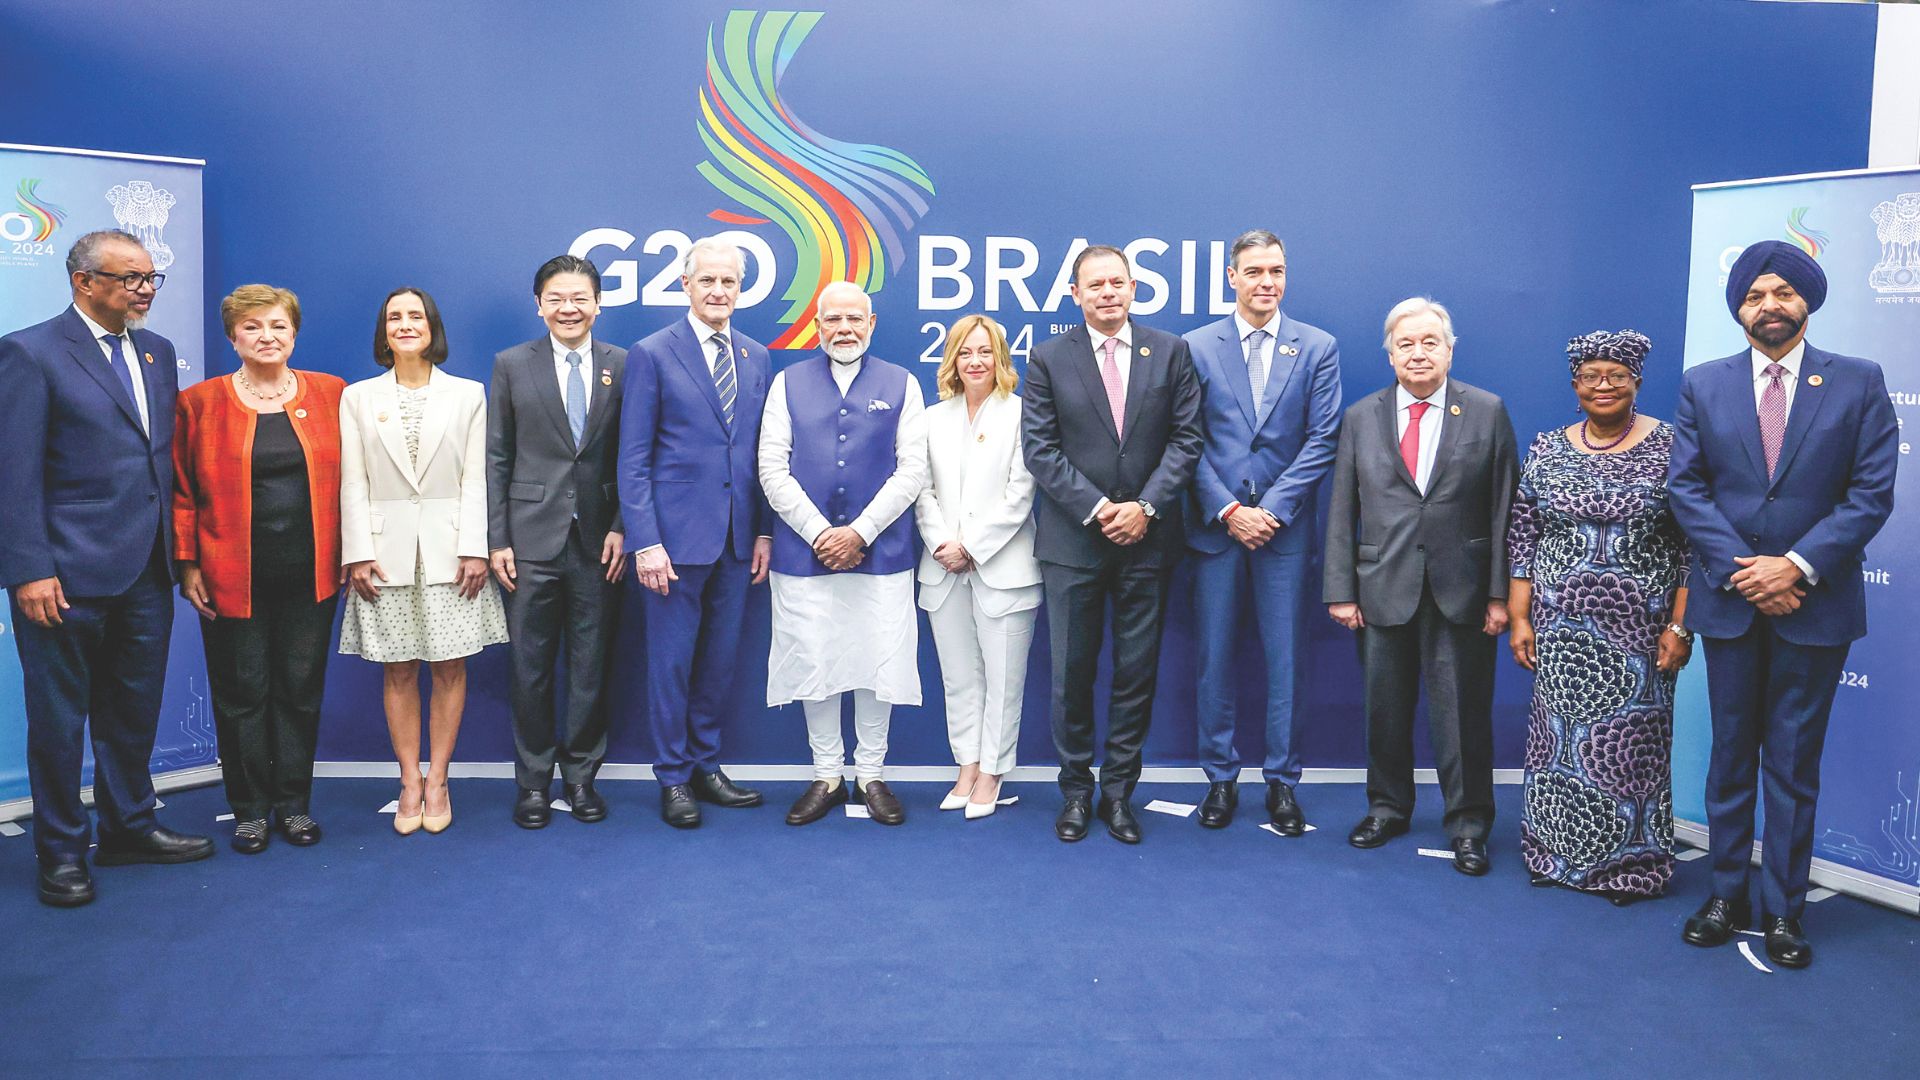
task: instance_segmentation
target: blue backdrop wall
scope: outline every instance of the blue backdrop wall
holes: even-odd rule
[[[1028,342],[1078,320],[1054,285],[1076,240],[1130,244],[1142,268],[1141,318],[1183,332],[1224,311],[1217,245],[1249,225],[1276,228],[1290,245],[1289,312],[1342,340],[1349,401],[1388,380],[1378,320],[1397,299],[1427,293],[1451,305],[1459,326],[1456,374],[1507,396],[1522,439],[1573,414],[1561,349],[1568,336],[1598,327],[1638,327],[1657,343],[1643,398],[1647,412],[1668,414],[1677,384],[1685,317],[1690,183],[1855,167],[1865,164],[1875,24],[1872,8],[1701,0],[1468,3],[1237,0],[1178,7],[1138,0],[939,4],[822,0],[796,20],[711,3],[461,6],[410,1],[234,7],[196,0],[115,5],[116,48],[101,49],[102,27],[49,0],[0,5],[0,40],[19,43],[0,72],[0,140],[206,158],[208,372],[229,371],[214,304],[233,285],[263,280],[295,289],[306,308],[296,365],[367,378],[374,305],[396,283],[426,286],[446,312],[455,373],[485,378],[494,351],[538,335],[529,276],[544,258],[575,247],[611,269],[599,336],[626,344],[683,315],[667,267],[686,237],[732,228],[756,239],[743,327],[763,340],[799,342],[792,300],[844,268],[878,289],[876,354],[911,363],[938,342],[937,324],[986,307]],[[1308,766],[1363,764],[1356,663],[1349,634],[1316,620],[1302,746]],[[374,665],[340,657],[330,673],[322,758],[387,758]],[[1193,763],[1193,667],[1184,581],[1172,606],[1149,762]],[[743,668],[728,760],[796,763],[807,758],[800,716],[763,710],[764,664]],[[475,661],[462,759],[509,759],[502,649]],[[634,690],[644,665],[630,596],[618,673],[613,760],[651,760]],[[895,714],[894,762],[948,762],[931,645],[922,645],[928,706]],[[1503,659],[1497,692],[1499,764],[1519,765],[1529,683]],[[818,132],[809,183],[773,184],[748,164],[793,130]],[[1050,761],[1043,676],[1031,681],[1021,760]],[[761,589],[745,631],[764,657],[766,597]]]

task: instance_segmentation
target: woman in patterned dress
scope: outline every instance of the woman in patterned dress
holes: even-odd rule
[[[485,468],[486,405],[483,385],[439,371],[449,352],[435,301],[422,290],[404,287],[388,295],[375,328],[374,357],[389,372],[349,386],[340,400],[342,557],[351,584],[339,650],[384,664],[383,704],[403,784],[393,828],[404,835],[423,827],[437,834],[453,819],[446,779],[465,705],[465,657],[508,638],[502,602],[489,578]],[[424,660],[431,669],[429,774],[420,774],[421,708],[417,671]]]
[[[1690,656],[1691,635],[1683,628],[1687,547],[1669,509],[1666,481],[1673,434],[1670,424],[1637,414],[1635,399],[1650,341],[1632,330],[1589,333],[1568,343],[1573,388],[1585,417],[1578,423],[1538,434],[1525,460],[1509,523],[1511,648],[1517,663],[1536,674],[1527,746],[1522,823],[1523,854],[1534,883],[1599,893],[1618,905],[1662,894],[1673,869],[1670,761],[1674,680]]]

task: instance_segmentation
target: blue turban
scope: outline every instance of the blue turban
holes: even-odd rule
[[[1756,279],[1770,273],[1778,275],[1806,300],[1809,313],[1819,310],[1826,298],[1828,287],[1826,276],[1817,262],[1797,246],[1783,241],[1770,240],[1756,243],[1745,249],[1729,271],[1726,288],[1727,305],[1737,320],[1739,309]]]
[[[1627,367],[1635,378],[1641,377],[1646,357],[1651,348],[1651,342],[1647,337],[1633,330],[1624,330],[1619,332],[1595,331],[1570,340],[1567,349],[1571,369],[1576,375],[1581,365],[1589,361],[1600,360],[1615,362]]]

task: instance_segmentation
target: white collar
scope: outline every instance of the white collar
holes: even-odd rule
[[[90,331],[91,337],[97,345],[102,337],[113,336],[131,339],[131,329],[123,329],[118,335],[114,335],[87,315],[76,303],[72,305],[73,309]]]
[[[1449,380],[1444,379],[1436,390],[1426,398],[1417,398],[1400,383],[1396,381],[1395,387],[1396,395],[1396,408],[1403,411],[1408,409],[1416,402],[1424,401],[1437,407],[1444,401],[1447,393]]]
[[[1236,309],[1233,317],[1238,333],[1238,340],[1245,342],[1246,338],[1256,330],[1264,330],[1277,341],[1279,326],[1282,320],[1281,311],[1277,308],[1272,317],[1264,326],[1256,327],[1246,321]]]
[[[1095,352],[1100,352],[1105,342],[1110,338],[1119,340],[1122,347],[1121,351],[1131,350],[1131,324],[1129,318],[1116,334],[1110,335],[1103,334],[1087,323],[1087,328]]]
[[[730,321],[717,331],[702,321],[690,309],[687,319],[697,342],[703,346],[710,343],[711,338],[716,332],[725,335],[731,342],[731,328]]]
[[[594,343],[590,334],[582,345],[574,349],[569,349],[554,335],[550,333],[549,338],[556,364],[564,364],[566,356],[570,352],[577,351],[581,354],[586,365],[591,366],[593,362],[593,351]]]
[[[1787,354],[1780,358],[1777,362],[1787,369],[1787,377],[1797,380],[1806,349],[1806,342],[1804,337]],[[1753,377],[1756,381],[1764,377],[1764,369],[1770,364],[1776,362],[1756,348],[1750,350]]]

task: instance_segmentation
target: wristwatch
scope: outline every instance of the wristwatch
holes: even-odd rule
[[[1693,632],[1684,626],[1678,623],[1671,623],[1666,629],[1671,632],[1680,640],[1684,643],[1691,643]]]
[[[1141,500],[1136,500],[1139,505],[1146,516],[1150,518],[1154,518],[1158,515],[1152,504],[1143,499]]]

